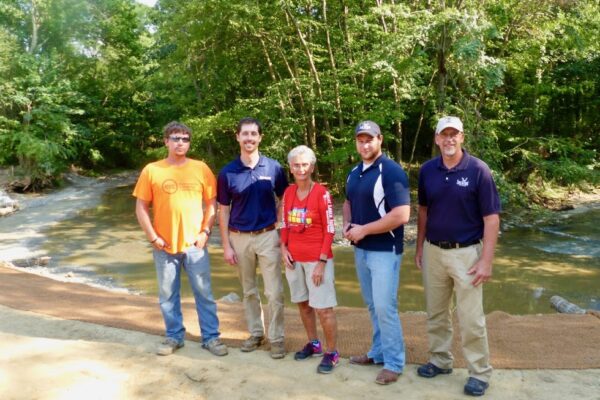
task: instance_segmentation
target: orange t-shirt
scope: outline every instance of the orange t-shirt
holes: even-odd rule
[[[135,188],[133,194],[138,199],[152,203],[154,229],[170,246],[166,251],[173,254],[182,252],[194,244],[197,236],[203,229],[204,217],[202,202],[208,202],[216,197],[216,178],[205,162],[189,159],[184,165],[176,166],[169,164],[166,160],[162,160],[148,164],[142,171]]]

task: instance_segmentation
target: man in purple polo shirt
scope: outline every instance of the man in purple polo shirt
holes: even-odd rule
[[[490,363],[485,318],[482,301],[482,284],[488,281],[492,274],[492,263],[499,230],[500,199],[490,170],[484,162],[469,154],[461,147],[464,140],[463,125],[458,117],[448,116],[440,119],[435,130],[435,141],[442,155],[425,163],[420,170],[418,192],[419,207],[417,240],[415,262],[423,274],[428,318],[427,324],[430,356],[428,363],[419,367],[417,371],[421,377],[432,378],[440,374],[448,374],[452,372],[453,357],[450,351],[452,342],[452,321],[450,309],[453,290],[456,294],[456,303],[464,356],[468,366],[469,378],[464,388],[465,395],[482,396],[488,387],[492,369]]]
[[[253,351],[263,343],[265,332],[263,321],[263,313],[257,283],[256,270],[257,260],[261,270],[266,296],[268,300],[270,319],[268,335],[271,346],[271,358],[278,359],[285,357],[284,336],[284,317],[283,290],[279,241],[279,236],[276,230],[277,216],[279,215],[276,197],[281,198],[288,184],[284,170],[278,162],[259,153],[259,144],[262,139],[262,129],[259,121],[253,118],[243,118],[237,125],[236,138],[240,146],[240,157],[226,165],[219,173],[218,180],[217,200],[219,204],[219,222],[225,261],[238,268],[238,275],[242,286],[246,319],[250,336],[242,345],[241,350],[245,352]]]

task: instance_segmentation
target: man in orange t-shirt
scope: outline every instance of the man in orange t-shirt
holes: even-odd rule
[[[152,247],[159,288],[159,302],[166,328],[166,338],[156,351],[160,355],[168,355],[184,345],[185,329],[181,310],[180,291],[180,277],[182,266],[186,272],[194,295],[202,338],[202,347],[208,350],[215,355],[222,356],[228,353],[227,347],[220,341],[219,323],[215,302],[212,294],[209,257],[206,246],[215,219],[216,199],[216,180],[214,175],[204,162],[187,158],[186,155],[190,147],[191,131],[186,125],[176,122],[171,122],[164,127],[164,143],[168,150],[168,158],[148,164],[142,171],[133,193],[136,198],[136,216]],[[150,205],[153,211],[153,220],[150,215]]]

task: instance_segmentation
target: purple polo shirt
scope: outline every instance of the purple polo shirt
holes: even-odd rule
[[[427,207],[426,238],[431,241],[472,242],[482,239],[484,226],[483,217],[500,213],[501,207],[497,189],[488,166],[481,160],[469,154],[463,149],[463,156],[459,164],[450,169],[445,167],[440,156],[426,162],[421,168],[419,175],[418,197],[419,205]]]
[[[239,157],[228,164],[219,172],[217,186],[217,202],[230,208],[229,226],[242,231],[249,231],[260,230],[273,224],[277,221],[275,195],[280,198],[289,184],[284,170],[276,160],[260,155],[259,161],[253,169],[243,164]]]

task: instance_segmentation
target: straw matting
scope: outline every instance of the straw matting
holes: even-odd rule
[[[512,316],[502,312],[492,312],[487,319],[492,365],[497,368],[540,369],[577,369],[600,368],[600,317],[591,314],[581,315],[550,314],[544,315]],[[65,283],[0,266],[0,303],[9,307],[48,315],[64,319],[84,321],[108,326],[160,335],[165,332],[156,297],[118,294],[76,283]],[[370,321],[366,309],[340,307],[336,309],[338,320],[338,348],[343,357],[368,351],[371,337]],[[402,313],[401,318],[405,335],[407,363],[423,363],[427,361],[427,342],[424,314]],[[228,345],[238,347],[247,336],[242,305],[219,302],[218,309],[222,338]],[[291,352],[302,347],[306,339],[297,310],[286,306],[285,315],[286,349]],[[193,301],[184,301],[183,308],[189,339],[198,340],[199,332]],[[465,366],[460,349],[458,330],[455,320],[455,332],[454,351],[456,368]]]

